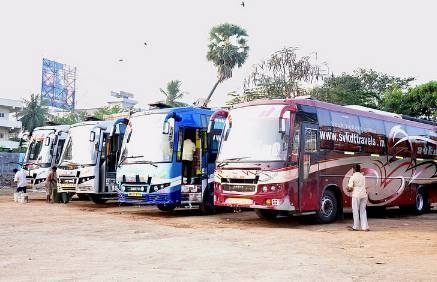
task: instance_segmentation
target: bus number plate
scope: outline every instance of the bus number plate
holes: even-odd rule
[[[142,192],[128,192],[128,196],[131,197],[141,197],[142,196]]]
[[[253,200],[245,198],[227,198],[225,202],[228,204],[234,204],[247,205],[251,205],[253,204]]]

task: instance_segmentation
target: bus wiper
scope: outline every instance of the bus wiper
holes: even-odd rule
[[[80,164],[70,161],[66,160],[65,160],[61,162],[61,166],[64,162],[65,163],[72,165],[80,166]]]
[[[237,157],[235,158],[230,158],[220,161],[220,162],[217,166],[217,167],[221,167],[225,166],[229,164],[229,162],[234,161],[241,161],[239,160],[250,158],[248,157]]]
[[[147,164],[151,165],[155,167],[158,167],[154,162],[145,160],[140,160],[142,161],[136,161],[135,163],[143,164]]]
[[[121,159],[118,166],[120,167],[121,165],[126,159],[131,158],[140,158],[145,156],[141,155],[138,155],[136,156],[126,156]]]

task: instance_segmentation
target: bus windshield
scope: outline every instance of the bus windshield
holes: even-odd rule
[[[59,163],[62,165],[74,164],[81,165],[94,165],[96,161],[96,157],[97,153],[95,143],[90,141],[90,133],[95,126],[94,123],[90,125],[85,125],[73,127],[70,128],[68,140],[66,141],[66,145]],[[99,138],[96,131],[95,140]]]
[[[279,132],[279,118],[283,105],[259,105],[233,109],[226,121],[223,133],[223,137],[218,159],[218,162],[223,162],[230,161],[234,162],[261,161],[281,161],[286,160],[289,138],[289,119],[287,125],[286,134]]]
[[[33,133],[32,138],[29,145],[26,156],[26,162],[31,163],[36,163],[43,167],[50,167],[52,158],[51,153],[51,145],[52,140],[51,139],[48,145],[44,143],[46,139],[53,130],[38,130]]]
[[[170,130],[169,134],[162,134],[164,121],[166,114],[158,113],[160,114],[149,114],[137,116],[131,118],[124,138],[122,152],[120,161],[124,164],[129,163],[154,162],[169,162],[172,160],[173,146],[173,129]]]

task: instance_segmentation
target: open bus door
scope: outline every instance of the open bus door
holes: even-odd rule
[[[299,154],[298,184],[299,190],[299,210],[302,211],[314,210],[318,206],[319,196],[319,187],[318,183],[319,179],[318,174],[318,160],[319,156],[318,151],[319,151],[318,140],[318,125],[302,122],[300,127]]]

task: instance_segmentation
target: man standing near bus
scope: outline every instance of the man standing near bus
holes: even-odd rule
[[[190,135],[183,141],[182,162],[184,167],[185,173],[187,180],[186,184],[191,184],[192,173],[193,167],[193,163],[194,153],[196,149],[195,144],[192,139],[193,139],[191,135]]]
[[[20,168],[18,171],[18,169],[14,169],[13,172],[15,173],[14,178],[14,182],[18,183],[17,184],[17,188],[16,192],[18,193],[23,192],[21,193],[26,193],[27,182],[26,177],[26,173],[24,169]]]
[[[361,172],[361,168],[359,164],[355,164],[354,169],[354,174],[350,177],[348,185],[348,191],[352,193],[352,201],[353,221],[353,225],[352,230],[356,231],[360,229],[360,226],[363,231],[369,231],[366,209],[368,197],[365,185],[365,176]]]

